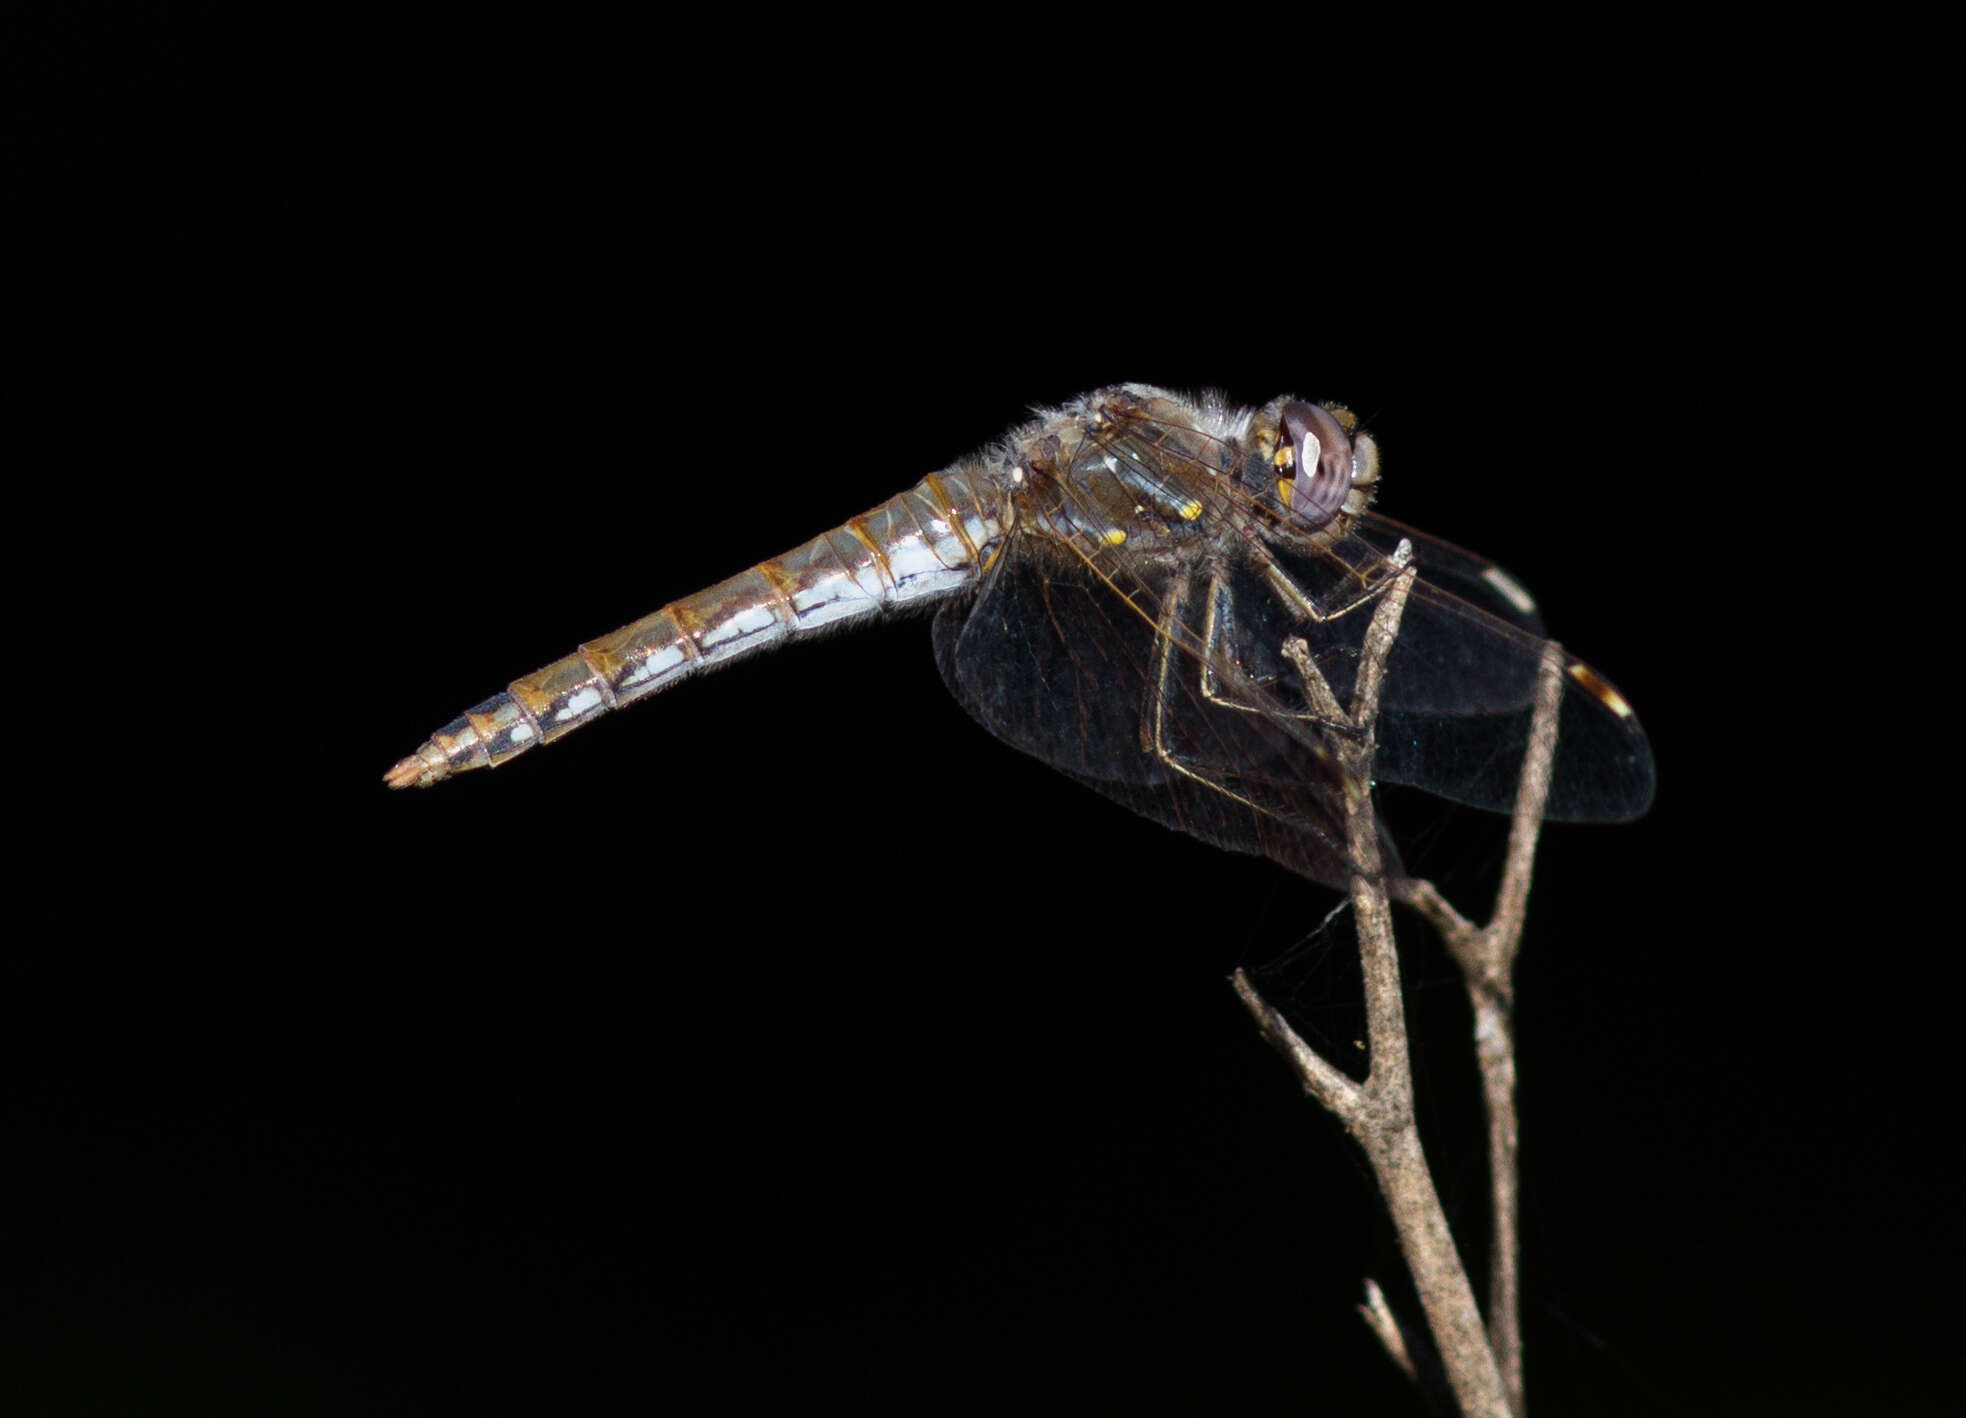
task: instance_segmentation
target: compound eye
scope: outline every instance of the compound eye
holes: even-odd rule
[[[1353,452],[1349,434],[1329,411],[1308,403],[1294,402],[1285,405],[1282,411],[1283,436],[1276,455],[1279,495],[1285,506],[1299,519],[1314,528],[1327,524],[1343,507],[1351,491],[1353,479]]]

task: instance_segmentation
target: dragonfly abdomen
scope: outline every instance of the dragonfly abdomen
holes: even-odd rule
[[[614,708],[644,697],[706,667],[723,663],[793,636],[875,614],[888,606],[944,596],[969,581],[1005,529],[996,480],[980,464],[964,463],[935,476],[792,550],[579,647],[575,652],[524,677],[447,724],[384,777],[391,787],[428,786],[458,772],[499,765],[539,743],[549,743]]]

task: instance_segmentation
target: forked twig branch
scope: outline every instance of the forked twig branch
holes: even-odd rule
[[[1340,1121],[1366,1154],[1389,1209],[1456,1404],[1467,1418],[1520,1418],[1522,1411],[1521,1341],[1519,1324],[1515,1080],[1511,974],[1522,931],[1531,867],[1553,760],[1562,667],[1555,651],[1547,651],[1539,678],[1530,742],[1518,789],[1508,858],[1491,923],[1480,929],[1460,915],[1430,883],[1402,878],[1389,882],[1383,870],[1370,788],[1380,688],[1414,575],[1408,565],[1380,598],[1369,626],[1349,714],[1343,711],[1300,640],[1287,643],[1283,652],[1298,666],[1317,712],[1351,723],[1356,736],[1333,735],[1345,782],[1347,844],[1352,864],[1350,899],[1358,924],[1371,1064],[1367,1080],[1357,1084],[1307,1045],[1239,970],[1232,983],[1265,1036],[1289,1061],[1305,1089]],[[1471,994],[1488,1124],[1495,1227],[1490,1282],[1490,1322],[1484,1326],[1424,1159],[1418,1135],[1390,899],[1394,895],[1418,909],[1440,930]],[[1396,1363],[1412,1378],[1417,1370],[1382,1293],[1369,1279],[1363,1315]]]
[[[1488,926],[1478,928],[1464,917],[1428,882],[1415,879],[1399,883],[1398,897],[1421,912],[1436,927],[1462,973],[1474,1015],[1474,1034],[1487,1122],[1492,1221],[1488,1314],[1491,1341],[1515,1414],[1524,1413],[1519,1277],[1520,1262],[1518,1135],[1513,1017],[1513,973],[1524,925],[1534,854],[1551,781],[1563,671],[1561,653],[1549,646],[1541,663],[1527,752],[1518,785],[1506,862]]]

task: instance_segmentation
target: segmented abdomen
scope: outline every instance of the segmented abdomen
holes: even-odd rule
[[[875,613],[887,606],[946,595],[970,580],[1006,528],[1001,494],[983,467],[972,461],[926,478],[920,484],[796,548],[579,647],[575,653],[531,673],[449,723],[385,775],[391,787],[427,786],[458,772],[501,764],[538,743],[551,742],[613,708],[637,700],[690,674],[808,631]]]

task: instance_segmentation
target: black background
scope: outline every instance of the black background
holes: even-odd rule
[[[1933,1413],[1955,1404],[1943,1268],[1961,1249],[1937,1032],[1949,1006],[1920,974],[1944,943],[1897,913],[1907,828],[1873,800],[1906,759],[1875,742],[1892,659],[1866,637],[1901,594],[1884,533],[1830,538],[1874,493],[1853,450],[1875,423],[1828,358],[1872,265],[1826,219],[1813,179],[1855,171],[1861,146],[1813,99],[1791,35],[1722,34],[1681,21],[1378,36],[1305,18],[1152,30],[1137,18],[945,35],[865,22],[699,16],[664,27],[608,9],[283,13],[245,28],[193,7],[71,6],[9,18],[9,186],[35,246],[19,282],[35,313],[18,476],[48,515],[22,524],[20,826],[3,999],[6,1411],[456,1414],[561,1406],[732,1411],[829,1400],[871,1411],[1421,1412],[1352,1313],[1362,1277],[1399,1275],[1368,1174],[1253,1034],[1224,980],[1242,965],[1318,1045],[1346,1057],[1359,1030],[1344,923],[1319,931],[1330,895],[1139,822],[981,734],[940,687],[923,623],[909,619],[736,665],[515,764],[419,795],[386,794],[378,775],[435,726],[539,662],[867,507],[1051,402],[1115,380],[1345,400],[1382,439],[1385,511],[1493,556],[1535,589],[1555,633],[1620,683],[1652,732],[1661,791],[1644,822],[1546,834],[1519,988],[1530,1399],[1542,1414]],[[1439,1186],[1479,1265],[1483,1171],[1459,986],[1418,922],[1402,921],[1421,1099]],[[1410,801],[1391,805],[1412,858],[1472,910],[1500,854],[1501,823]]]

